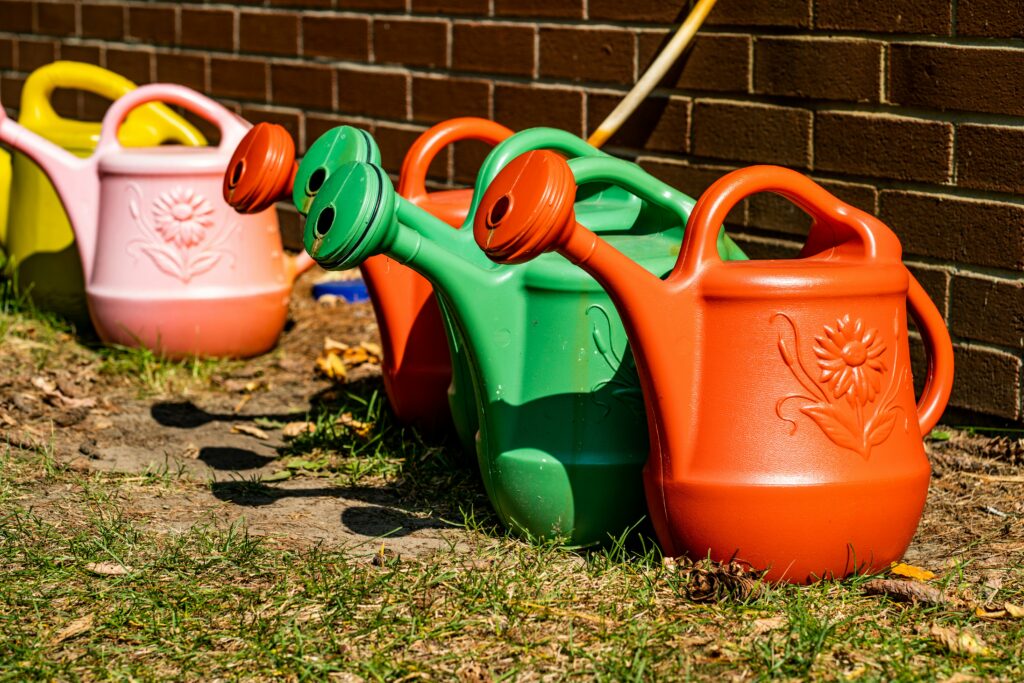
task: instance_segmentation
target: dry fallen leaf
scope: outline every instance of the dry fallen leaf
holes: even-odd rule
[[[371,362],[379,362],[383,354],[381,346],[373,342],[362,341],[364,342],[360,342],[360,346],[368,353],[371,358]]]
[[[191,442],[186,445],[185,449],[182,454],[182,457],[188,459],[198,459],[200,454],[200,450],[198,446]]]
[[[364,422],[354,418],[351,414],[346,412],[339,416],[335,422],[335,424],[347,427],[357,435],[364,438],[368,436],[374,426],[373,423]]]
[[[488,683],[494,679],[486,668],[481,664],[477,662],[467,662],[460,667],[456,672],[456,677],[459,683]]]
[[[344,361],[335,353],[326,353],[325,355],[317,358],[316,363],[317,367],[323,374],[332,379],[337,379],[344,380],[347,373]]]
[[[937,605],[947,604],[952,601],[938,588],[918,581],[898,579],[875,579],[864,584],[863,589],[866,594],[873,595],[885,595],[897,601],[914,602]]]
[[[118,576],[125,575],[133,571],[133,567],[114,562],[103,561],[105,562],[89,563],[84,566],[86,570],[95,574],[103,576]]]
[[[1008,615],[1016,619],[1024,619],[1024,608],[1008,602],[1005,602],[1003,606]]]
[[[242,424],[236,424],[231,427],[231,433],[238,433],[248,435],[261,440],[268,440],[269,436],[262,430],[252,425]]]
[[[316,427],[314,423],[306,421],[298,421],[285,424],[282,430],[283,437],[287,439],[292,439],[306,433],[311,433],[315,431]]]
[[[113,422],[108,419],[102,418],[98,418],[93,421],[92,429],[96,431],[100,431],[108,429],[113,427]]]
[[[951,652],[956,654],[988,656],[992,652],[977,635],[968,630],[959,631],[955,629],[933,625],[930,630],[930,635],[939,643]]]
[[[90,613],[71,622],[52,637],[50,643],[55,645],[76,637],[85,633],[91,629],[94,623],[95,615]]]
[[[932,571],[904,563],[893,563],[890,569],[892,574],[922,581],[926,581],[933,578],[937,575]]]

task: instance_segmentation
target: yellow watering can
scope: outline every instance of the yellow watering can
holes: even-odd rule
[[[8,255],[7,274],[16,279],[19,290],[28,292],[37,307],[55,312],[81,326],[89,324],[81,263],[70,223],[53,186],[41,169],[25,155],[15,152],[10,159],[0,159],[0,242]],[[90,64],[67,61],[58,61],[38,69],[29,76],[23,87],[19,120],[20,125],[80,157],[89,157],[100,137],[101,123],[70,120],[58,116],[49,100],[55,89],[75,89],[91,92],[113,101],[135,89],[136,84],[117,74]],[[170,142],[194,146],[206,145],[206,140],[199,131],[163,104],[153,103],[138,107],[128,116],[117,137],[122,145],[136,147],[155,146]],[[10,192],[7,197],[8,177]]]

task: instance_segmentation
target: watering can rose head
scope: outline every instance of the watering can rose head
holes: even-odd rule
[[[474,236],[481,249],[493,260],[500,263],[522,263],[561,246],[568,240],[575,222],[574,207],[576,187],[572,172],[562,156],[547,150],[530,151],[514,159],[493,180],[486,191],[474,219]]]
[[[327,269],[337,270],[355,267],[368,257],[385,252],[398,234],[398,226],[395,216],[396,192],[386,173],[378,165],[362,162],[349,162],[336,169],[318,190],[310,208],[305,226],[304,247],[318,264]]]
[[[303,214],[307,213],[317,193],[335,170],[345,163],[352,161],[380,162],[379,149],[367,132],[350,126],[338,126],[319,137],[308,150],[301,165],[295,164],[296,152],[294,142],[285,128],[276,124],[260,123],[248,131],[235,150],[224,176],[223,189],[224,199],[240,213],[256,213],[270,208],[275,202],[292,199],[297,209]]]

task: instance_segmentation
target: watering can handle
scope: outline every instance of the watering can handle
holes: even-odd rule
[[[872,216],[846,204],[804,175],[788,169],[772,166],[754,166],[735,171],[721,178],[705,191],[695,206],[688,223],[678,261],[667,281],[687,280],[711,262],[720,260],[716,247],[718,231],[730,210],[747,196],[760,192],[772,192],[789,199],[812,217],[814,221],[802,254],[814,254],[828,251],[860,257],[868,261],[883,258],[900,261],[901,247],[898,239],[889,228]],[[930,431],[942,414],[951,392],[953,376],[953,351],[950,336],[940,313],[916,279],[909,272],[908,310],[917,322],[926,347],[928,359],[928,370],[924,389],[918,403],[918,417],[922,433]]]
[[[155,101],[178,105],[212,123],[218,127],[221,133],[219,149],[223,153],[225,166],[250,125],[215,101],[189,88],[173,84],[158,83],[143,86],[119,98],[108,110],[103,119],[97,155],[120,146],[116,134],[122,123],[131,111],[138,107]]]
[[[421,134],[409,149],[402,163],[400,185],[398,189],[399,196],[415,201],[425,196],[427,192],[425,185],[426,175],[430,165],[438,153],[449,145],[462,140],[480,140],[492,146],[496,145],[512,135],[513,131],[504,126],[489,120],[475,117],[460,117],[438,123]]]
[[[91,64],[69,61],[57,61],[34,71],[25,82],[22,94],[20,122],[36,130],[42,130],[59,125],[63,120],[52,107],[51,98],[55,89],[72,89],[86,91],[114,101],[137,88],[136,84],[123,76]],[[165,106],[153,105],[138,113],[135,118],[143,119],[166,140],[184,144],[201,145],[207,143],[200,132]]]

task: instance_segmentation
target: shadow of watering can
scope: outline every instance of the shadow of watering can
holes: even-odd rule
[[[27,292],[37,307],[58,313],[79,325],[89,325],[81,262],[71,227],[56,191],[43,171],[24,154],[15,152],[10,161],[10,192],[14,199],[9,208],[10,217],[5,221],[0,210],[0,240],[11,260],[9,271],[21,291]],[[23,85],[18,122],[21,126],[79,157],[87,157],[93,152],[100,137],[101,125],[97,123],[60,118],[50,102],[56,89],[82,90],[114,100],[137,88],[133,82],[117,74],[90,64],[58,60],[32,72]],[[190,124],[163,104],[151,103],[131,111],[118,132],[118,140],[127,147],[154,146],[169,142],[195,146],[207,144],[205,138]]]
[[[476,245],[471,230],[456,230],[396,194],[385,172],[376,164],[350,163],[338,168],[316,195],[305,228],[305,249],[326,269],[344,269],[383,253],[430,279],[444,315],[453,362],[453,385],[471,386],[476,411],[456,421],[476,434],[476,452],[487,492],[500,517],[515,531],[536,537],[561,538],[576,546],[600,543],[623,532],[645,515],[640,472],[648,450],[642,403],[636,374],[620,321],[606,294],[593,279],[553,255],[524,268],[493,265]],[[650,270],[661,275],[671,267],[692,200],[650,179],[672,197],[671,209],[646,211],[639,200],[616,188],[588,188],[576,205],[580,218]],[[532,129],[514,135],[493,149],[478,174],[468,225],[484,188],[507,162],[530,149],[552,149],[569,156],[605,156],[575,136],[552,129]],[[460,415],[468,406],[452,403],[453,414]]]
[[[389,401],[399,420],[426,428],[440,428],[450,421],[447,394],[451,380],[451,364],[441,316],[428,280],[383,255],[367,259],[360,266],[375,310],[383,346],[382,372]],[[262,122],[249,131],[236,150],[225,175],[224,199],[242,213],[263,210],[277,201],[291,199],[303,214],[332,173],[348,161],[362,161],[380,164],[379,150],[366,132],[347,126],[338,127],[317,139],[306,154],[305,174],[296,185],[295,146],[283,127]],[[484,119],[465,117],[442,122],[424,132],[411,146],[402,165],[399,194],[452,226],[460,226],[468,213],[472,192],[464,189],[427,192],[425,185],[426,172],[436,155],[447,146],[461,140],[479,140],[493,145],[513,134],[508,128]]]
[[[100,337],[108,342],[149,347],[171,356],[251,356],[271,349],[283,328],[291,285],[296,275],[313,263],[305,253],[294,259],[283,253],[276,215],[271,211],[240,218],[220,197],[220,187],[230,154],[249,126],[221,105],[187,88],[166,83],[143,86],[116,101],[105,115],[96,151],[88,158],[78,158],[0,114],[0,139],[31,158],[48,174],[65,206],[78,242],[90,315]],[[179,147],[123,148],[115,134],[130,111],[155,100],[178,105],[218,125],[222,138],[221,147]]]
[[[917,527],[926,497],[930,470],[921,439],[936,424],[948,399],[953,378],[953,350],[940,313],[902,263],[899,239],[879,220],[840,201],[806,177],[784,168],[761,166],[733,172],[709,187],[692,212],[677,264],[665,279],[656,278],[613,244],[573,220],[573,198],[580,184],[613,181],[653,205],[667,206],[666,198],[635,171],[620,172],[621,164],[602,159],[565,160],[540,151],[517,159],[490,186],[474,224],[476,240],[496,262],[526,261],[554,249],[594,276],[613,298],[633,344],[647,408],[652,453],[644,473],[648,504],[665,553],[744,561],[773,579],[797,582],[882,570],[903,555]],[[782,195],[811,216],[814,222],[800,259],[726,263],[717,256],[716,229],[735,205],[749,195],[765,191]],[[915,407],[906,318],[908,302],[925,342],[930,367],[923,396]]]

